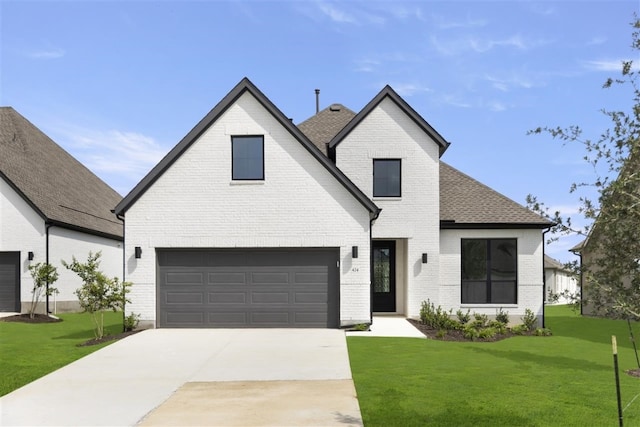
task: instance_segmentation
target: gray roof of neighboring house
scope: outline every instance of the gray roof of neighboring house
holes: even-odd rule
[[[122,240],[123,232],[122,222],[110,211],[123,199],[120,195],[11,107],[0,107],[0,176],[45,220],[51,224],[66,228],[115,239]]]
[[[440,216],[442,228],[546,228],[553,224],[517,203],[445,163],[440,160]],[[339,110],[332,111],[330,106],[299,125],[300,129],[322,150],[330,140],[330,145],[336,145],[361,120],[387,96],[396,102],[400,102],[406,106],[405,102],[387,86],[366,106],[364,111],[357,114],[342,106]],[[441,139],[440,145],[442,153],[449,145],[425,121],[422,128]],[[422,120],[415,111],[403,109],[415,120]],[[345,128],[339,128],[344,123]]]
[[[298,125],[298,128],[326,155],[328,155],[328,145],[332,138],[339,132],[355,117],[356,113],[340,104],[332,104],[332,105],[320,111],[316,114]]]
[[[565,270],[565,266],[559,261],[545,254],[544,257],[544,268],[547,269]]]
[[[377,218],[380,210],[373,201],[368,198],[350,179],[332,163],[330,159],[313,144],[306,135],[287,118],[246,76],[158,163],[115,208],[115,213],[124,214],[127,209],[134,204],[137,199],[192,145],[228,108],[246,92],[250,93],[318,162],[366,208],[373,218]]]

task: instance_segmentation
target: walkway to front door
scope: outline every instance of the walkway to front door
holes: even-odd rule
[[[396,242],[391,240],[374,240],[372,245],[373,257],[373,312],[396,312]]]

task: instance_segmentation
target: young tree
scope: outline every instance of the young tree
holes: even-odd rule
[[[550,213],[545,205],[532,195],[528,196],[527,203],[530,208],[546,216],[557,224],[553,230],[560,235],[576,233],[584,236],[582,263],[572,265],[583,278],[582,302],[599,314],[616,317],[640,319],[640,77],[638,69],[632,61],[622,61],[620,76],[608,79],[603,86],[606,90],[620,85],[630,88],[632,104],[630,111],[614,111],[605,109],[601,110],[611,121],[611,127],[594,140],[583,137],[580,127],[542,127],[528,132],[534,134],[545,133],[564,142],[581,143],[587,152],[584,158],[594,169],[593,181],[576,183],[571,186],[570,192],[591,188],[595,189],[596,199],[585,196],[580,197],[581,207],[580,212],[592,225],[579,230],[572,225],[571,218],[562,216],[561,212]],[[632,49],[640,52],[640,19],[636,16],[632,26]]]
[[[104,336],[104,311],[110,310],[115,311],[123,309],[126,302],[126,295],[130,284],[127,282],[120,282],[117,277],[111,278],[107,277],[103,272],[99,270],[101,251],[94,254],[90,252],[86,263],[81,263],[73,256],[71,264],[62,260],[62,264],[68,269],[75,272],[83,280],[83,285],[74,292],[78,298],[83,311],[90,313],[94,326],[94,334],[98,340]]]
[[[31,305],[29,311],[30,318],[34,318],[36,309],[41,297],[46,295],[49,296],[59,291],[57,289],[51,286],[58,278],[57,268],[47,263],[38,263],[36,264],[29,265],[29,269],[33,282]]]

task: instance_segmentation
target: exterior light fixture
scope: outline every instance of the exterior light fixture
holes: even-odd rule
[[[422,263],[424,264],[428,263],[428,255],[427,253],[423,253],[422,256]]]
[[[352,258],[358,258],[358,246],[352,246]]]
[[[142,251],[141,247],[137,246],[135,248],[135,257],[136,259],[140,259],[141,257]]]
[[[34,253],[33,251],[29,251],[28,254],[28,260],[30,261],[34,260]]]

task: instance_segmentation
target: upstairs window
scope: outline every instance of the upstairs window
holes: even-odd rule
[[[264,180],[264,136],[232,136],[232,180]]]
[[[517,239],[462,239],[461,250],[462,275],[461,302],[465,304],[517,304]]]
[[[401,197],[401,159],[374,159],[373,164],[373,197]]]

